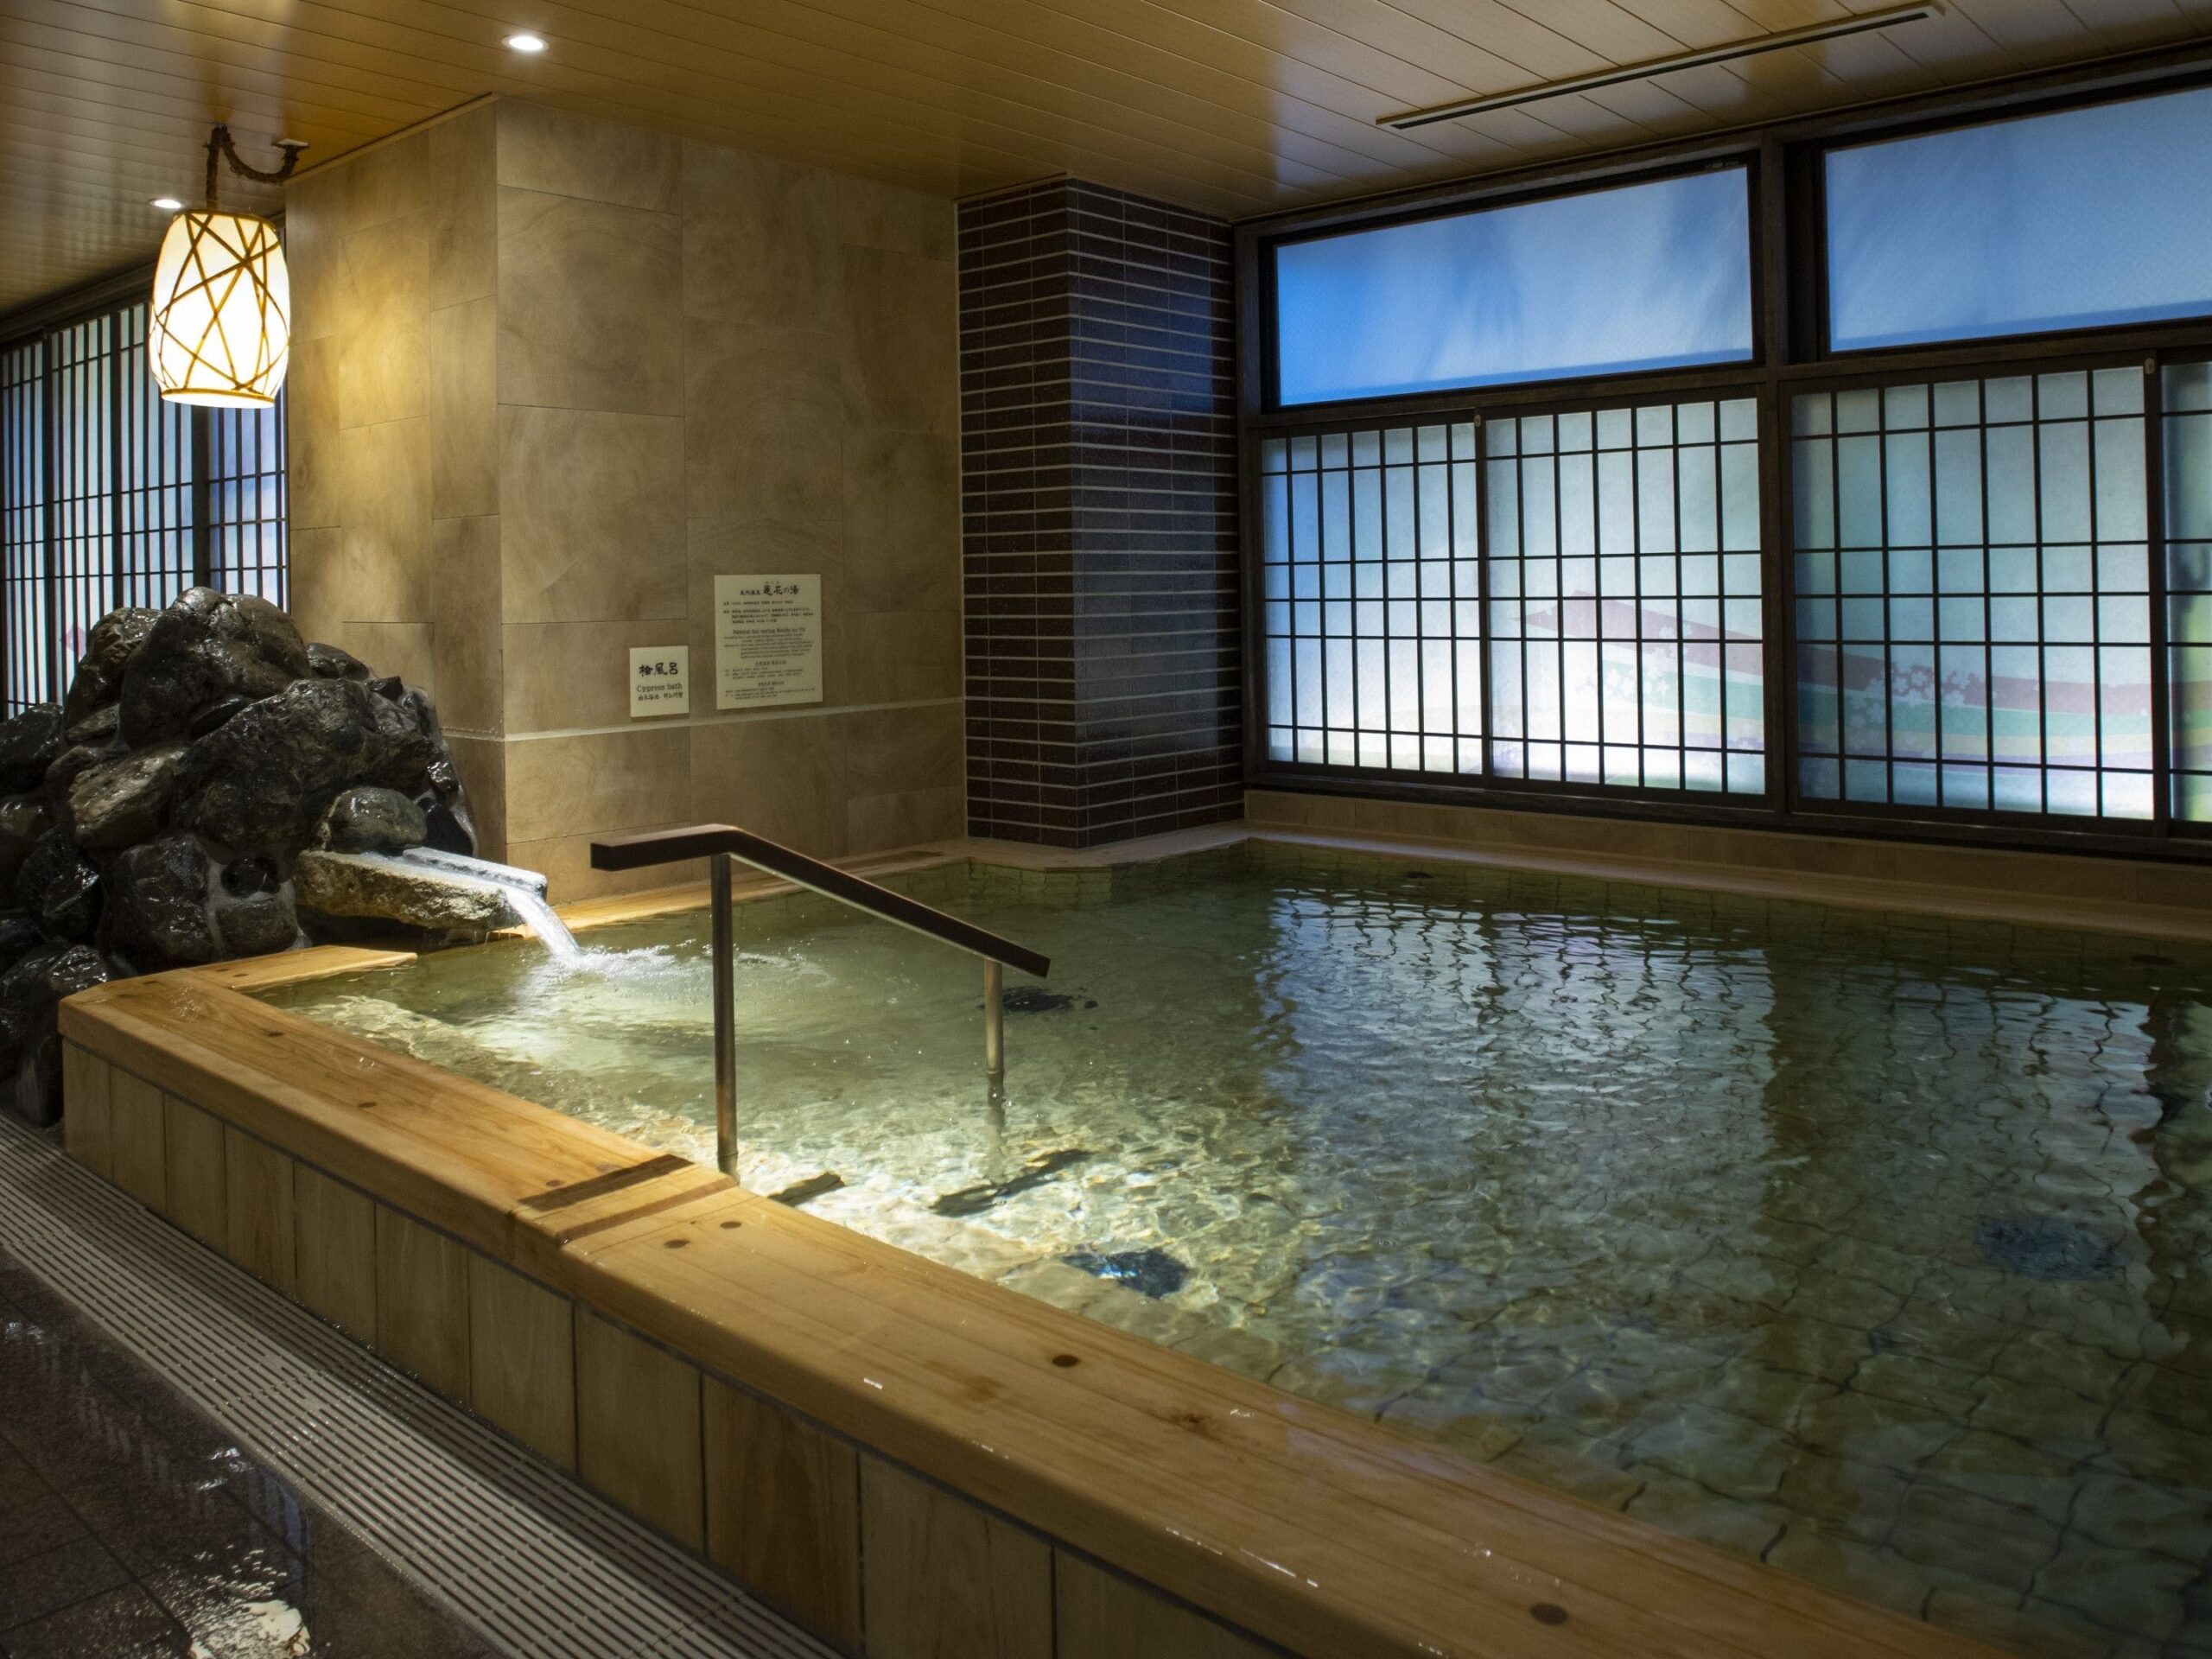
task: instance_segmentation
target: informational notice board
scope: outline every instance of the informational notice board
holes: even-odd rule
[[[689,646],[683,645],[632,647],[630,652],[630,714],[633,719],[690,714]]]
[[[822,702],[823,694],[821,582],[818,575],[717,575],[715,582],[716,708],[722,710]]]

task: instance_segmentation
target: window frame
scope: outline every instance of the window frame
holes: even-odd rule
[[[1582,810],[1630,799],[1727,820],[1770,813],[1780,804],[1777,775],[1770,758],[1762,791],[1740,792],[1502,776],[1487,770],[1489,745],[1493,741],[1489,570],[1490,527],[1486,501],[1476,510],[1478,592],[1474,599],[1483,620],[1481,709],[1485,770],[1478,774],[1420,772],[1344,764],[1271,760],[1267,754],[1265,707],[1256,700],[1265,641],[1264,561],[1255,555],[1246,564],[1248,693],[1246,728],[1248,779],[1254,767],[1337,779],[1389,795],[1417,785],[1470,804]],[[1649,376],[1635,377],[1638,397],[1604,394],[1584,384],[1578,396],[1472,400],[1452,409],[1408,413],[1402,404],[1390,404],[1378,419],[1329,418],[1315,406],[1295,406],[1299,419],[1258,432],[1242,450],[1246,458],[1243,496],[1248,525],[1260,524],[1259,442],[1265,440],[1386,426],[1419,426],[1471,423],[1476,427],[1475,475],[1481,480],[1491,459],[1484,434],[1491,418],[1558,416],[1658,402],[1751,400],[1757,407],[1762,463],[1760,505],[1762,644],[1766,646],[1762,710],[1768,732],[1777,716],[1771,645],[1779,616],[1764,549],[1770,533],[1773,506],[1765,487],[1763,456],[1770,440],[1764,404],[1748,365],[1732,365],[1735,376],[1719,384],[1688,386],[1663,394],[1652,391]]]
[[[1680,798],[1677,792],[1269,760],[1265,732],[1263,567],[1255,541],[1243,567],[1244,779],[1255,788],[1815,834],[2212,861],[2212,826],[2171,817],[2161,372],[2149,373],[2145,419],[2151,563],[2155,817],[2143,822],[1798,799],[1795,598],[1789,410],[1795,392],[2063,368],[2132,356],[2152,366],[2212,357],[2212,316],[1834,353],[1827,348],[1822,154],[1828,149],[2212,85],[2212,45],[2199,44],[1881,104],[1247,221],[1236,227],[1240,508],[1249,533],[1259,524],[1258,448],[1263,438],[1376,425],[1420,424],[1630,402],[1717,397],[1747,387],[1758,401],[1767,783],[1765,796]],[[1630,183],[1730,163],[1747,164],[1751,193],[1753,357],[1746,362],[1282,406],[1274,397],[1273,243]]]
[[[41,442],[35,464],[46,506],[40,540],[44,569],[38,581],[45,599],[42,625],[48,632],[46,684],[35,701],[60,701],[74,666],[57,648],[61,612],[55,602],[67,577],[58,567],[59,530],[55,520],[57,451],[54,342],[71,331],[104,318],[111,320],[108,353],[114,363],[111,397],[120,386],[122,346],[116,336],[124,314],[149,300],[153,268],[150,263],[70,292],[53,302],[0,319],[0,354],[35,346],[40,353]],[[281,603],[289,598],[289,492],[288,407],[281,394],[276,407],[276,467],[256,473],[215,476],[219,423],[240,423],[258,412],[188,406],[185,451],[190,456],[189,521],[181,527],[188,542],[190,571],[177,572],[189,585],[213,586],[224,576],[221,539],[242,526],[223,516],[216,499],[219,486],[253,478],[274,478],[276,514],[258,521],[274,529],[276,553],[260,563],[273,577]],[[129,570],[125,564],[127,534],[119,522],[111,526],[107,575],[111,605],[126,603],[125,584],[165,573]],[[13,693],[16,628],[13,616],[0,616],[0,718],[22,711]],[[116,451],[124,424],[118,405],[110,410],[103,438],[111,471],[111,501],[119,501]],[[0,406],[0,454],[14,445],[15,435]]]
[[[1827,374],[1795,380],[1783,395],[1839,392],[1958,378],[1991,378],[2107,369],[2155,362],[2160,372],[2145,372],[2144,435],[2148,582],[2152,812],[2148,819],[2130,819],[1945,805],[1930,816],[1907,805],[1805,796],[1799,786],[1796,748],[1799,680],[1795,625],[1796,569],[1794,544],[1781,550],[1775,577],[1783,588],[1787,671],[1783,685],[1788,752],[1783,811],[1795,822],[1854,834],[1898,823],[1960,826],[2011,839],[2101,842],[2140,852],[2145,843],[2173,838],[2212,838],[2212,823],[2196,824],[2171,820],[2171,769],[2166,760],[2168,702],[2163,467],[2164,437],[2160,392],[2167,353],[2137,360],[2132,353],[2085,346],[2043,357],[2009,359],[1975,377],[1955,364],[1938,369],[1892,361],[1878,368],[1859,360]],[[1789,447],[1795,442],[1783,409],[1777,411],[1783,451],[1775,460],[1792,494],[1785,536],[1795,521],[1795,472]],[[2067,826],[2095,826],[2070,834]]]

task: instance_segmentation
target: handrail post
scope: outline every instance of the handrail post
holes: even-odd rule
[[[994,1096],[1002,1090],[1004,1080],[1002,964],[994,958],[983,958],[984,992],[984,1036],[985,1064],[988,1083]]]
[[[714,1027],[715,1103],[717,1167],[734,1179],[737,1171],[735,1105],[736,1042],[734,1013],[734,935],[731,855],[720,851],[709,856]]]
[[[1050,973],[1050,958],[977,925],[733,825],[702,824],[624,836],[591,842],[591,864],[594,870],[629,870],[704,857],[709,863],[714,1020],[716,1166],[735,1179],[738,1157],[735,1096],[736,1052],[732,882],[733,861],[975,955],[984,960],[985,1062],[995,1138],[1002,1135],[1004,1113],[1003,974],[1007,964],[1042,979]]]

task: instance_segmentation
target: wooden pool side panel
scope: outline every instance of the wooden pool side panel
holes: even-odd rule
[[[1047,1659],[1118,1651],[1139,1631],[1147,1656],[1253,1659],[1275,1649],[1331,1659],[1416,1656],[1962,1659],[1992,1650],[1130,1337],[760,1198],[722,1177],[240,995],[277,969],[245,964],[118,982],[64,1004],[69,1149],[278,1287],[340,1322],[662,1529],[693,1545],[849,1653]],[[219,1123],[238,1168],[210,1173],[207,1135],[169,1135],[170,1119]]]

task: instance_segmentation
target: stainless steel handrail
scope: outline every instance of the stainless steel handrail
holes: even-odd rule
[[[1041,979],[1049,974],[1049,958],[988,931],[741,828],[724,824],[703,824],[594,841],[590,859],[593,868],[615,872],[704,857],[709,861],[712,935],[717,1161],[723,1172],[734,1176],[736,1152],[734,1078],[736,1064],[731,867],[734,860],[983,959],[986,1075],[995,1103],[1003,1092],[1003,968],[1011,965]]]

